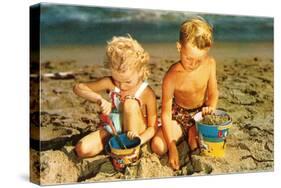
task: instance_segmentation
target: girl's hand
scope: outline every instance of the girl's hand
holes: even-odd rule
[[[99,103],[102,109],[102,113],[108,115],[110,114],[112,108],[112,104],[106,100],[105,99],[101,99],[100,98]]]
[[[128,131],[127,134],[127,136],[130,140],[136,137],[140,137],[139,136],[136,132],[132,131]]]
[[[210,106],[206,106],[208,107],[203,107],[202,109],[202,113],[203,117],[205,115],[211,114],[215,112],[215,108]]]
[[[178,170],[179,168],[179,157],[177,148],[175,143],[172,143],[169,149],[169,163],[174,170]]]

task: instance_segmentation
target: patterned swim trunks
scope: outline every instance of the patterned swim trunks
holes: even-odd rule
[[[180,106],[173,101],[172,108],[172,120],[174,120],[178,122],[181,126],[186,136],[188,135],[189,128],[195,125],[195,121],[194,121],[193,117],[197,112],[201,111],[202,106],[194,109],[187,109]]]

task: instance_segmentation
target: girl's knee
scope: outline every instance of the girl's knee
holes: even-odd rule
[[[130,113],[135,111],[137,111],[135,110],[139,108],[139,104],[137,100],[131,99],[127,99],[124,101],[123,108],[123,109],[125,113]]]
[[[77,155],[82,158],[85,157],[92,157],[98,154],[98,153],[103,149],[95,145],[91,148],[89,148],[89,147],[85,142],[79,141],[77,145],[75,146],[75,150]]]
[[[92,133],[83,138],[76,144],[75,149],[76,152],[79,157],[91,157],[96,155],[100,153],[104,148],[104,144],[107,139],[110,135],[106,130],[104,130],[102,129]]]
[[[86,156],[88,152],[85,145],[82,141],[80,141],[76,144],[75,149],[76,153],[78,156],[79,157],[85,157]]]
[[[138,100],[130,99],[126,99],[123,105],[123,127],[125,131],[132,131],[136,132],[140,134],[141,133],[146,129],[146,125],[138,102],[136,101]]]
[[[151,147],[152,151],[158,155],[162,156],[163,155],[167,152],[167,147],[165,142],[163,142],[163,140],[159,137],[154,137],[151,142]]]

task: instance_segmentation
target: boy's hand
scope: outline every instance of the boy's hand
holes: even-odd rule
[[[174,170],[178,170],[179,168],[179,160],[178,151],[175,143],[172,143],[169,149],[169,163]]]
[[[210,106],[206,106],[208,107],[203,107],[202,109],[202,113],[203,117],[205,115],[211,114],[215,112],[215,108],[214,108]]]
[[[106,100],[104,99],[100,99],[98,103],[99,103],[102,109],[102,113],[107,114],[105,115],[109,115],[111,111],[112,107],[112,104]]]

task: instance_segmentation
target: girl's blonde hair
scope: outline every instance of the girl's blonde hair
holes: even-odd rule
[[[142,73],[143,80],[146,80],[148,78],[149,72],[147,65],[148,65],[149,58],[149,54],[144,50],[140,44],[129,35],[124,37],[122,36],[116,37],[114,36],[111,41],[110,40],[107,44],[106,50],[107,62],[106,62],[109,67],[110,68],[120,72],[128,71],[126,70],[130,69],[134,69]]]
[[[210,47],[211,47],[213,40],[212,34],[213,30],[211,26],[201,17],[198,17],[184,21],[181,25],[180,29],[179,40],[182,45],[184,45],[188,42],[194,46],[200,49],[204,49]]]

